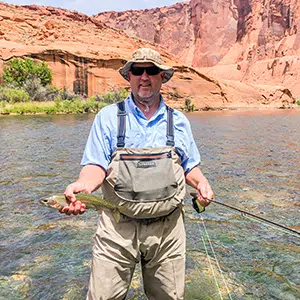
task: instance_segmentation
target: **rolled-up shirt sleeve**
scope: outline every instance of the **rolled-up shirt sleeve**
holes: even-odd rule
[[[107,170],[111,159],[111,149],[110,136],[111,134],[106,122],[103,122],[103,113],[104,109],[102,109],[96,116],[93,122],[86,145],[81,162],[81,165],[85,166],[89,164],[98,165]]]

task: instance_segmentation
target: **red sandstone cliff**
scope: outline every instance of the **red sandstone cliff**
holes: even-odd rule
[[[300,97],[300,48],[300,0],[191,0],[190,2],[178,3],[172,6],[158,9],[127,11],[120,13],[112,12],[100,13],[94,17],[112,27],[124,30],[131,36],[137,36],[143,39],[160,44],[179,57],[185,64],[200,68],[200,71],[217,78],[241,81],[256,85],[283,85],[291,89],[296,96]]]
[[[60,88],[65,87],[78,93],[90,95],[98,94],[124,86],[128,87],[128,83],[118,74],[117,70],[131,55],[134,50],[141,46],[156,48],[162,53],[164,62],[174,67],[176,71],[173,79],[163,87],[163,93],[169,103],[175,107],[182,106],[186,98],[190,98],[197,108],[213,107],[211,108],[242,107],[288,106],[295,102],[289,91],[283,87],[277,87],[267,86],[259,88],[237,82],[217,80],[200,72],[186,63],[181,63],[177,57],[158,45],[135,37],[131,37],[122,31],[108,27],[105,23],[100,20],[77,12],[49,7],[31,6],[17,6],[0,3],[0,71],[11,57],[22,57],[26,56],[46,61],[53,71],[54,79],[53,84]],[[185,45],[186,36],[175,34],[173,39],[168,39],[169,42],[180,41],[180,46]],[[166,15],[176,14],[176,10],[162,8]],[[183,14],[178,21],[178,25],[187,21]],[[187,4],[177,4],[178,7],[187,8]],[[178,47],[178,54],[182,50]],[[185,27],[188,33],[188,26]]]

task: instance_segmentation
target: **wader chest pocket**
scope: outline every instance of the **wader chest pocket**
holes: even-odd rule
[[[177,184],[174,173],[172,162],[172,154],[170,150],[169,152],[136,154],[132,153],[128,154],[120,154],[119,167],[119,171],[117,181],[114,187],[115,192],[119,197],[129,201],[145,202],[148,201],[160,201],[168,199],[174,196],[177,190]]]

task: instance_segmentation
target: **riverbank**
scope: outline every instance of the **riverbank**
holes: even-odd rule
[[[102,102],[95,100],[88,99],[86,100],[76,99],[74,100],[48,101],[42,102],[33,101],[25,102],[20,102],[12,104],[4,101],[0,102],[0,115],[24,115],[47,114],[70,114],[91,113],[95,113],[108,104],[109,103]]]
[[[98,101],[93,99],[88,99],[84,100],[80,99],[76,99],[74,100],[48,101],[39,102],[39,101],[20,102],[12,104],[4,101],[0,101],[0,115],[32,115],[55,114],[73,114],[92,113],[96,113],[110,103]],[[273,107],[271,106],[265,107],[211,107],[197,108],[193,109],[194,112],[199,111],[207,111],[246,110],[259,110],[282,109],[300,109],[300,105],[295,104],[294,106],[280,107]],[[176,109],[183,111],[189,111],[183,106]]]

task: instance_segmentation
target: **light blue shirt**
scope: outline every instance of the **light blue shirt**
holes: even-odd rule
[[[166,136],[167,116],[167,111],[165,103],[162,97],[159,108],[149,121],[134,103],[130,94],[125,100],[126,118],[125,148],[151,148],[165,146],[167,140]],[[117,149],[117,144],[118,122],[117,116],[118,108],[116,104],[112,104],[101,109],[95,118],[89,135],[81,163],[83,166],[89,164],[98,165],[107,170],[110,162],[112,153]],[[174,123],[174,134],[175,146],[181,159],[181,164],[185,172],[189,172],[191,169],[200,164],[200,155],[195,143],[192,133],[189,121],[184,114],[174,109],[173,117]]]

